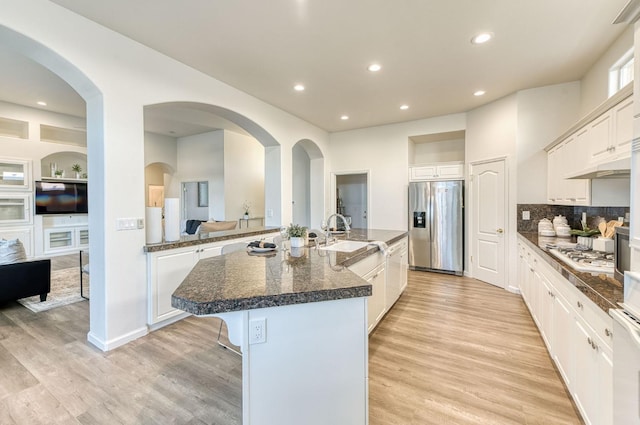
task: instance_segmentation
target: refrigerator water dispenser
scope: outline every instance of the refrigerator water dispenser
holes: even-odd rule
[[[425,228],[426,226],[426,212],[422,211],[423,212],[414,212],[414,220],[413,227],[416,228]]]

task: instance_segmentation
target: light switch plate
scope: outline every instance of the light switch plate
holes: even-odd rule
[[[522,211],[522,220],[530,220],[530,211]]]

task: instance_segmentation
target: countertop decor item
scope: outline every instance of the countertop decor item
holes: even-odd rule
[[[287,230],[287,235],[290,237],[291,247],[303,247],[305,244],[305,237],[307,233],[307,228],[296,224],[295,225],[291,223]]]

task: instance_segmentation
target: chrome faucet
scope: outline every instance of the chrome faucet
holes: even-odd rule
[[[332,218],[336,217],[336,228],[338,227],[337,218],[338,218],[342,219],[345,228],[345,232],[349,233],[350,229],[350,226],[346,219],[342,214],[334,213],[327,218],[326,223],[327,228],[326,231],[326,236],[327,240],[328,240],[331,234],[330,227],[330,223]]]

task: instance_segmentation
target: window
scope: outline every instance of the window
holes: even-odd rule
[[[630,49],[614,64],[610,70],[609,79],[609,98],[621,89],[634,80],[634,62],[633,49]]]

